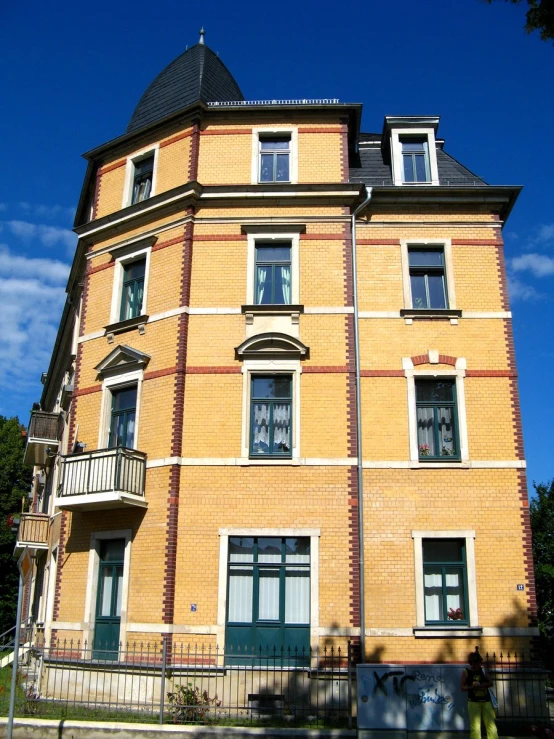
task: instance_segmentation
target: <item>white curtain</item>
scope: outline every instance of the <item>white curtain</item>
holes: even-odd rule
[[[265,404],[256,404],[254,407],[254,427],[253,431],[254,437],[254,447],[261,444],[269,448],[269,405]]]
[[[262,304],[267,278],[268,272],[267,268],[261,267],[257,267],[257,285],[256,304]]]
[[[462,609],[462,591],[459,572],[453,572],[451,573],[446,573],[445,577],[447,592],[447,611],[451,608],[455,610],[459,608]]]
[[[442,576],[440,572],[435,573],[425,573],[424,578],[425,600],[425,616],[427,621],[443,620],[442,607]]]
[[[111,568],[102,571],[102,597],[100,613],[101,616],[111,616],[111,604],[113,583],[112,570]]]
[[[229,584],[229,621],[233,622],[252,623],[253,588],[253,578],[251,569],[232,569],[230,573]]]
[[[287,404],[274,404],[273,411],[274,439],[274,448],[285,448],[289,451],[291,447],[290,442],[290,418],[291,406],[288,402]]]
[[[281,275],[282,287],[283,301],[286,305],[291,303],[291,271],[290,267],[281,267]]]
[[[285,584],[285,623],[290,624],[308,624],[310,619],[310,581],[309,572],[304,569],[299,569],[287,568]]]
[[[279,620],[279,571],[272,569],[259,569],[259,618],[263,620]]]
[[[434,433],[434,408],[417,408],[417,426],[418,434],[419,456],[435,456]]]

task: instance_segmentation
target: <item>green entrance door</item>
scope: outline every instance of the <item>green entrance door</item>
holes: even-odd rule
[[[240,664],[246,660],[279,665],[304,665],[309,663],[310,627],[310,538],[290,537],[229,537],[228,587],[228,606],[226,636],[226,660],[228,664]]]
[[[100,556],[93,652],[93,659],[99,659],[115,660],[118,658],[121,614],[121,603],[125,539],[101,540],[100,547]]]

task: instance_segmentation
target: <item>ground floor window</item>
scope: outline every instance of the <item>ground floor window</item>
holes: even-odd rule
[[[467,598],[467,574],[465,544],[465,539],[423,539],[423,563],[425,618],[425,623],[429,625],[458,623],[466,626],[469,622]]]
[[[226,651],[230,662],[246,657],[278,660],[279,664],[307,661],[310,641],[310,537],[272,537],[230,536],[228,550],[228,587],[226,633]]]

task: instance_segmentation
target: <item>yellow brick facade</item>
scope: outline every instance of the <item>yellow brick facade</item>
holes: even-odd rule
[[[137,387],[134,445],[147,458],[143,507],[119,502],[108,509],[90,504],[64,512],[52,630],[59,638],[94,639],[98,586],[92,537],[128,536],[121,618],[122,640],[159,643],[163,635],[174,634],[172,643],[226,644],[229,574],[226,545],[231,537],[311,538],[309,641],[312,646],[360,640],[355,364],[354,313],[351,259],[351,214],[364,195],[360,183],[348,183],[348,139],[356,122],[341,110],[266,112],[248,109],[233,111],[204,110],[103,149],[97,160],[94,219],[78,228],[87,260],[70,427],[87,452],[107,448],[117,390]],[[418,207],[398,196],[392,205],[377,186],[356,227],[361,380],[366,658],[370,661],[458,662],[477,642],[483,650],[529,649],[534,634],[529,593],[532,583],[521,520],[526,507],[515,370],[503,270],[498,204],[452,196],[451,202],[435,202],[428,186]],[[471,597],[478,622],[443,623],[440,635],[417,614],[425,577],[417,565],[415,532],[439,532],[474,543],[475,563],[465,560],[464,610]],[[412,456],[413,381],[433,377],[458,383],[463,392],[456,410],[460,436],[467,439],[466,457],[433,464]],[[251,375],[292,376],[293,454],[274,460],[249,454]],[[407,245],[441,247],[451,243],[450,296],[456,295],[456,314],[408,316],[402,250]],[[299,298],[260,321],[261,306],[246,306],[255,281],[253,243],[267,243],[278,233],[290,233],[298,254],[290,275]],[[295,131],[298,181],[284,187],[253,182],[258,130]],[[150,147],[156,150],[156,190],[151,203],[131,205],[122,201],[129,160]],[[148,257],[141,321],[128,325],[119,319],[124,268],[135,251]],[[257,349],[241,354],[243,341],[256,337],[256,325],[265,327]],[[284,336],[292,342],[287,350],[274,348]],[[200,185],[193,195],[185,187],[190,181]],[[121,359],[130,348],[139,359]],[[115,364],[99,370],[113,356]]]

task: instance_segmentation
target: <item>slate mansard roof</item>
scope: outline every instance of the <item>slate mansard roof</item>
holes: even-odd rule
[[[359,152],[350,158],[349,178],[351,183],[363,183],[373,187],[388,187],[394,185],[393,181],[390,161],[386,161],[382,147],[382,136],[378,134],[359,133]],[[437,163],[440,186],[465,187],[483,186],[487,184],[478,176],[473,173],[444,151],[440,141],[437,146]]]
[[[243,94],[228,69],[214,52],[201,42],[190,48],[174,60],[157,76],[144,93],[138,103],[127,127],[128,134],[150,125],[197,102],[223,102],[244,100]]]

